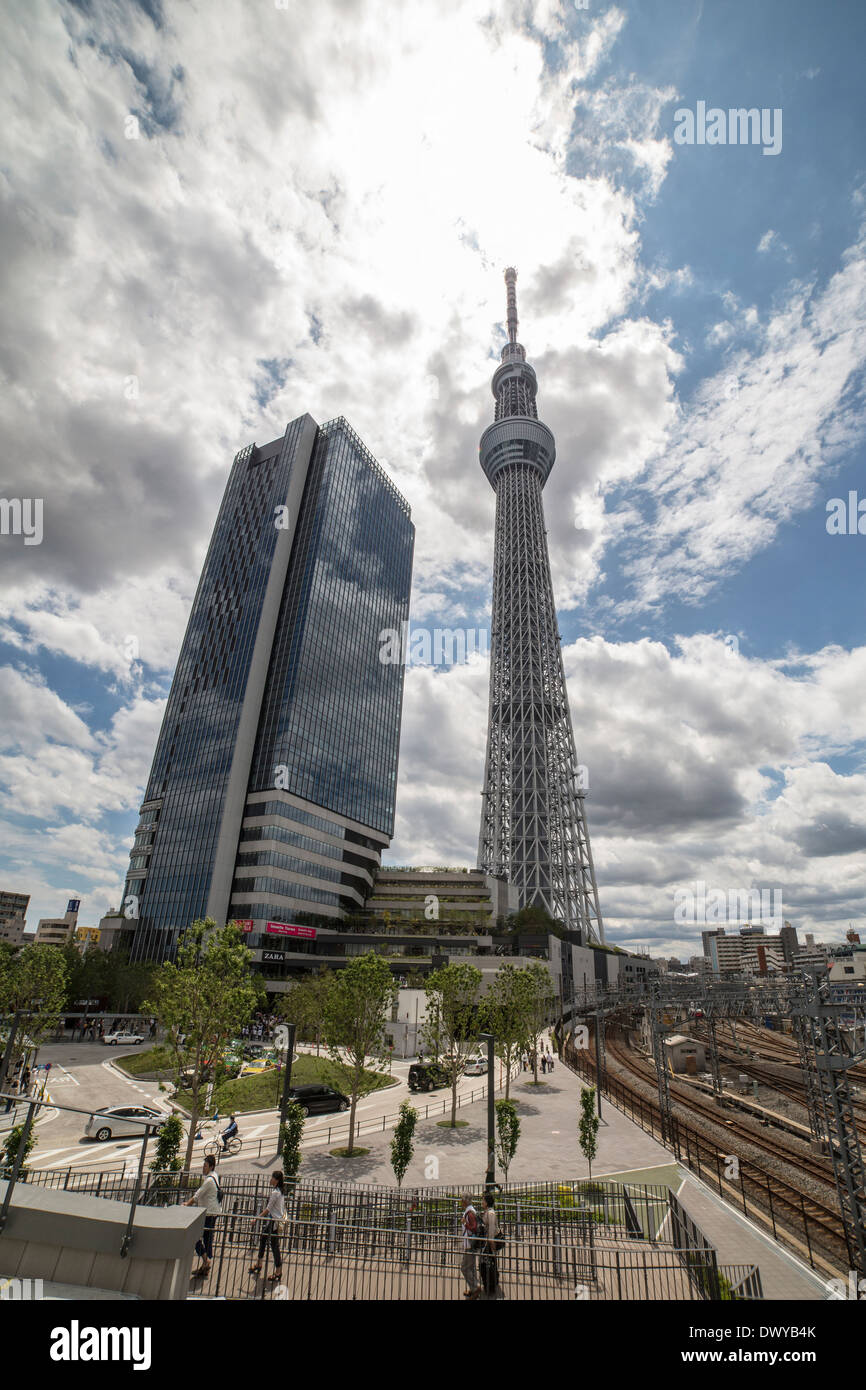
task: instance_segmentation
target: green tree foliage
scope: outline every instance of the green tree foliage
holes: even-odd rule
[[[533,1063],[534,1081],[538,1081],[538,1037],[551,1020],[557,1006],[556,993],[548,967],[540,962],[534,962],[525,968],[527,996],[527,1017],[529,1021]]]
[[[321,970],[308,975],[293,985],[289,991],[282,997],[279,1008],[280,1016],[296,1024],[298,1041],[315,1042],[318,1053],[322,1035],[322,1024],[325,1000],[333,971]]]
[[[7,1134],[0,1153],[0,1177],[7,1179],[11,1178],[14,1167],[22,1141],[25,1127],[23,1123],[12,1128]],[[22,1160],[19,1176],[26,1171],[28,1158],[36,1142],[36,1132],[32,1125]]]
[[[155,1185],[158,1191],[169,1192],[176,1184],[176,1179],[171,1176],[180,1173],[182,1166],[179,1153],[184,1135],[183,1123],[180,1115],[174,1111],[156,1133],[155,1142],[155,1155],[149,1166],[151,1171],[157,1175]]]
[[[508,1179],[508,1171],[515,1156],[521,1131],[521,1127],[515,1104],[507,1099],[500,1099],[495,1105],[497,1139],[496,1150],[498,1161],[504,1172],[506,1182]]]
[[[127,952],[117,949],[104,951],[92,946],[83,951],[72,942],[59,949],[65,961],[68,979],[66,1007],[72,1007],[77,999],[107,998],[107,1009],[119,1013],[138,1013],[140,1004],[150,991],[152,979],[158,967],[151,962],[130,962]]]
[[[21,1022],[10,1059],[10,1074],[28,1042],[37,1045],[56,1030],[62,1013],[66,996],[67,974],[63,954],[56,946],[31,944],[24,947],[8,960],[0,976],[0,1013],[24,1012],[26,1016]]]
[[[579,1124],[579,1142],[581,1150],[588,1163],[590,1182],[592,1175],[592,1163],[597,1153],[597,1139],[599,1127],[599,1119],[595,1109],[595,1100],[596,1094],[595,1087],[581,1087],[581,1110]]]
[[[479,1030],[478,998],[482,979],[481,972],[469,963],[453,963],[430,974],[426,982],[429,1029],[435,1031],[442,1060],[449,1070],[452,1098],[451,1127],[456,1126],[457,1086],[466,1058],[471,1051]]]
[[[489,991],[482,1001],[480,1011],[484,1031],[492,1033],[495,1040],[495,1054],[503,1063],[506,1073],[505,1099],[510,1097],[511,1071],[521,1052],[529,1043],[533,1019],[531,1007],[531,986],[525,970],[506,964],[499,970]]]
[[[414,1135],[419,1112],[405,1099],[399,1107],[399,1117],[390,1146],[392,1168],[400,1189],[404,1177],[414,1153]]]
[[[386,1023],[390,1018],[397,991],[389,966],[372,951],[364,955],[352,958],[347,965],[330,977],[325,994],[322,1031],[338,1084],[350,1097],[350,1111],[348,1156],[354,1151],[355,1118],[358,1100],[372,1090],[376,1083],[373,1072],[385,1070],[387,1064],[383,1052]]]
[[[296,1179],[302,1161],[301,1146],[305,1124],[305,1116],[302,1106],[290,1098],[286,1108],[284,1138],[281,1156],[284,1175],[290,1182]]]
[[[155,1015],[166,1031],[174,1057],[178,1086],[185,1071],[189,1074],[184,1088],[190,1092],[190,1125],[184,1168],[191,1166],[194,1138],[204,1106],[206,1068],[213,1067],[225,1045],[249,1018],[260,997],[260,987],[250,976],[251,953],[243,943],[241,929],[230,923],[218,929],[212,918],[194,922],[180,938],[175,962],[165,961],[154,975],[151,998],[143,1004],[144,1011]]]

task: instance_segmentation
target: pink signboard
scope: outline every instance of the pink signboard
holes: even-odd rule
[[[253,919],[233,919],[235,925],[242,929],[246,933],[253,931],[254,922]]]
[[[266,930],[270,933],[309,939],[315,939],[317,934],[317,929],[311,927],[294,925],[268,921]]]

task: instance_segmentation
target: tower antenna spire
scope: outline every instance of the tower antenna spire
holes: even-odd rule
[[[509,266],[504,273],[507,290],[507,321],[509,342],[516,345],[517,339],[518,317],[517,313],[516,286],[517,272],[515,268]]]

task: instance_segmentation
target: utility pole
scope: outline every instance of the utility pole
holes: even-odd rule
[[[851,1267],[866,1276],[866,1175],[847,1074],[850,1067],[863,1061],[863,1057],[845,1055],[839,1018],[847,1006],[829,1002],[829,984],[826,978],[820,981],[818,971],[808,971],[804,996],[792,1004],[792,1015],[803,1024],[804,1041],[808,1041],[823,1114],[826,1121],[827,1138]]]
[[[604,1011],[602,1002],[597,1002],[596,1013],[596,1070],[597,1112],[599,1121],[602,1117],[602,1090],[605,1078],[605,1052]]]

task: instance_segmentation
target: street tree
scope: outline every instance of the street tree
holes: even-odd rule
[[[397,1180],[399,1190],[414,1153],[414,1134],[418,1118],[418,1111],[405,1099],[399,1107],[399,1117],[390,1146],[391,1154],[391,1166]]]
[[[226,1043],[250,1017],[260,997],[260,990],[250,974],[251,953],[244,944],[241,929],[231,923],[218,928],[213,918],[195,921],[180,937],[175,961],[165,961],[154,974],[150,999],[143,1004],[144,1011],[154,1015],[165,1029],[174,1060],[178,1089],[184,1088],[189,1094],[190,1122],[184,1169],[191,1167],[194,1139],[203,1110],[207,1070],[213,1070]]]
[[[503,1063],[506,1075],[505,1099],[510,1097],[511,1071],[522,1049],[526,1046],[532,1024],[529,981],[524,971],[507,963],[499,970],[489,991],[481,1002],[480,1013],[484,1031],[491,1033],[495,1040],[495,1054]]]
[[[579,1144],[582,1152],[588,1163],[590,1183],[592,1176],[592,1163],[597,1153],[597,1139],[599,1127],[599,1119],[595,1109],[595,1100],[596,1092],[595,1087],[581,1087],[581,1110],[579,1124]]]
[[[11,1179],[24,1136],[25,1122],[15,1126],[7,1133],[0,1149],[0,1178]],[[22,1155],[19,1177],[26,1173],[28,1158],[36,1143],[37,1136],[35,1128],[31,1126]]]
[[[548,967],[537,960],[526,967],[523,973],[526,978],[527,1000],[527,1016],[529,1024],[529,1039],[533,1064],[534,1082],[538,1082],[538,1057],[539,1037],[544,1028],[549,1024],[556,1006],[557,996]]]
[[[5,970],[0,976],[0,1013],[22,1014],[9,1060],[9,1076],[28,1045],[38,1045],[56,1031],[65,1004],[67,984],[67,971],[63,955],[55,946],[44,944],[26,946],[9,959]]]
[[[390,1019],[397,992],[390,967],[373,951],[351,959],[344,968],[333,973],[328,979],[323,1002],[322,1031],[338,1084],[350,1097],[349,1140],[346,1153],[350,1157],[354,1151],[355,1118],[358,1100],[378,1087],[376,1072],[384,1072],[386,1065],[383,1050],[386,1024]]]
[[[282,998],[278,1011],[281,1017],[296,1024],[298,1040],[315,1042],[318,1055],[321,1042],[325,998],[329,987],[329,980],[333,973],[329,970],[321,970],[310,974],[293,985]]]
[[[496,1126],[497,1132],[496,1151],[498,1160],[503,1170],[507,1182],[509,1169],[515,1156],[520,1135],[521,1127],[515,1103],[507,1099],[499,1099],[495,1105]]]
[[[155,1138],[155,1155],[149,1166],[151,1171],[155,1176],[155,1186],[158,1191],[167,1193],[177,1186],[177,1180],[173,1175],[180,1173],[182,1165],[179,1153],[184,1135],[183,1125],[181,1117],[176,1111],[171,1113],[157,1132]]]
[[[431,973],[427,978],[428,1015],[438,1035],[442,1060],[449,1073],[452,1101],[450,1127],[456,1127],[457,1085],[467,1057],[471,1051],[479,1030],[478,998],[482,979],[481,972],[469,963],[452,963]]]
[[[284,1176],[290,1183],[295,1181],[302,1161],[301,1146],[306,1119],[303,1108],[297,1101],[290,1099],[286,1104],[284,1135],[281,1156]]]

